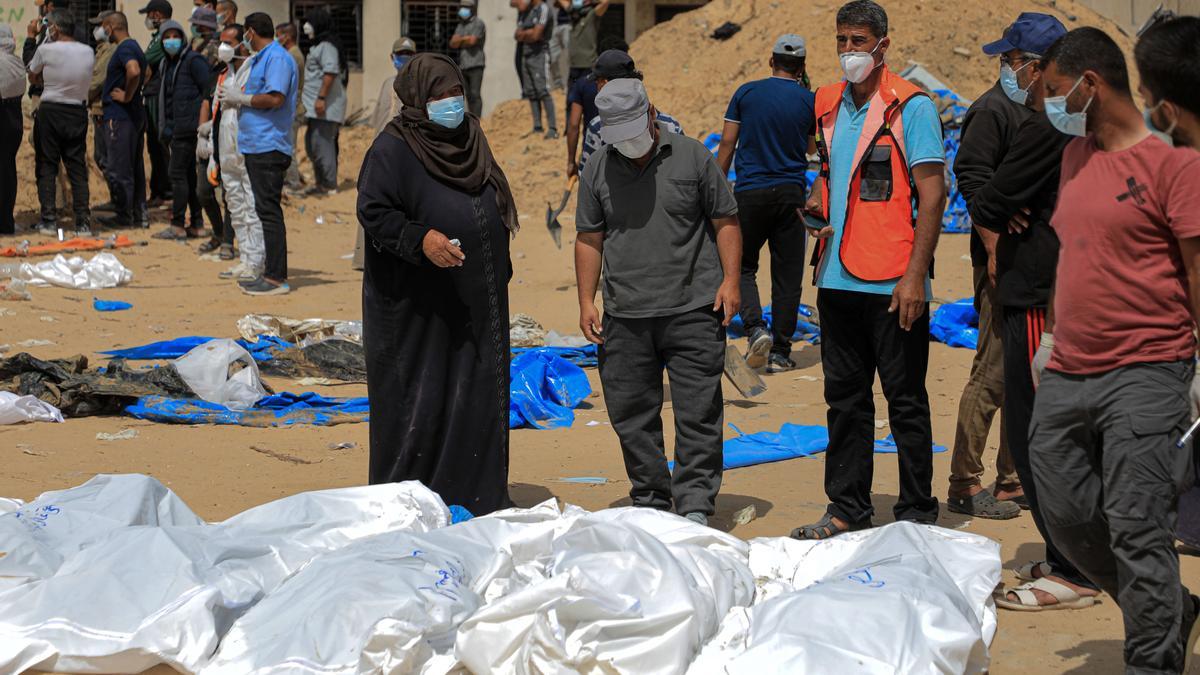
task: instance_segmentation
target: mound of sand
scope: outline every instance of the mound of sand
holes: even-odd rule
[[[721,128],[729,98],[741,83],[769,75],[767,61],[777,36],[791,31],[807,38],[808,70],[814,88],[841,78],[835,43],[835,17],[842,0],[713,0],[707,6],[680,15],[645,32],[632,46],[631,53],[642,72],[653,104],[680,120],[688,136],[700,138]],[[1134,42],[1113,23],[1073,0],[1050,2],[1019,0],[990,0],[986,3],[951,0],[921,0],[887,3],[892,44],[887,61],[901,71],[910,61],[920,63],[965,97],[974,99],[996,81],[998,62],[982,54],[981,45],[997,38],[1022,11],[1040,11],[1058,16],[1069,29],[1087,25],[1098,26],[1113,36],[1129,55]],[[567,156],[563,144],[528,135],[531,125],[527,102],[511,101],[497,107],[485,124],[490,142],[522,201],[541,210],[524,214],[541,222],[545,203],[561,195]],[[741,31],[725,42],[710,38],[713,31],[728,20],[741,25]],[[556,98],[561,126],[563,99]]]

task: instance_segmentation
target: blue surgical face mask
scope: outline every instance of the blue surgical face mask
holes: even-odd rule
[[[1062,133],[1081,137],[1086,136],[1087,111],[1093,98],[1089,98],[1080,112],[1072,113],[1067,111],[1067,100],[1083,80],[1082,75],[1069,92],[1064,96],[1049,97],[1044,100],[1046,114],[1053,126]]]
[[[1021,89],[1018,82],[1017,73],[1035,62],[1029,60],[1026,64],[1015,70],[1009,64],[1002,64],[1001,66],[999,79],[1004,92],[1011,100],[1020,105],[1025,105],[1028,99],[1028,88]]]
[[[397,71],[403,68],[408,62],[411,58],[411,55],[404,54],[406,55],[393,55],[393,64]]]
[[[1169,138],[1171,133],[1177,128],[1177,120],[1172,122],[1166,129],[1161,129],[1153,122],[1153,113],[1163,106],[1164,100],[1145,110],[1144,111],[1144,118],[1147,129],[1161,138],[1164,137]]]
[[[449,129],[456,129],[462,124],[465,114],[465,100],[463,96],[455,96],[444,99],[428,102],[426,108],[428,118],[433,122]]]
[[[458,15],[463,21],[467,20],[471,18],[472,14],[470,9],[466,7],[463,7],[458,10]]]
[[[182,38],[167,38],[162,41],[162,44],[164,51],[171,55],[176,55],[181,51],[183,44]]]
[[[582,9],[584,5],[584,0],[572,0],[572,8],[576,10]]]

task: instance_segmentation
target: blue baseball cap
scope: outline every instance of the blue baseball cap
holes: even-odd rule
[[[991,57],[1016,49],[1033,54],[1044,55],[1055,41],[1068,32],[1059,19],[1046,13],[1024,12],[1005,31],[1001,39],[983,46],[983,52]]]

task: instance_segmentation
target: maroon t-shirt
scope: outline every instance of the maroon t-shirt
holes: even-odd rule
[[[1136,363],[1177,361],[1193,358],[1196,346],[1187,288],[1187,275],[1178,240],[1200,236],[1200,153],[1184,148],[1173,148],[1152,135],[1131,147],[1117,152],[1101,151],[1090,137],[1073,140],[1064,151],[1058,203],[1051,222],[1061,243],[1054,300],[1055,346],[1048,369],[1071,374],[1095,374]]]

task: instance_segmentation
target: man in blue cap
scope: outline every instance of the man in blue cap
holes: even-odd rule
[[[972,222],[987,244],[989,278],[980,305],[988,305],[990,335],[1000,334],[1001,369],[999,375],[1003,385],[1004,425],[1010,454],[1033,519],[1046,544],[1046,560],[1025,564],[1016,571],[1022,584],[996,600],[1004,608],[1028,611],[1059,606],[1077,608],[1091,606],[1099,589],[1060,552],[1047,533],[1032,474],[1028,439],[1035,389],[1030,363],[1045,324],[1058,254],[1058,241],[1049,223],[1056,205],[1062,152],[1070,138],[1056,130],[1043,113],[1044,92],[1041,83],[1042,57],[1067,30],[1056,17],[1026,12],[1006,30],[1002,39],[984,46],[985,53],[1000,57],[1000,83],[972,107],[971,126],[965,131],[956,168],[961,183],[969,179],[970,193],[964,189]],[[1017,107],[1021,121],[1011,134],[996,133],[987,112],[1007,105]],[[998,91],[1003,101],[992,100]]]
[[[742,85],[734,94],[727,108],[717,162],[726,176],[736,157],[736,193],[743,236],[743,259],[741,265],[742,320],[749,343],[746,362],[753,368],[766,367],[768,373],[786,372],[797,367],[791,359],[791,339],[796,327],[804,273],[806,234],[799,214],[806,200],[807,153],[815,148],[815,96],[807,86],[805,41],[800,35],[784,34],[775,42],[770,60],[771,76]],[[764,320],[756,281],[762,245],[769,245],[771,260],[771,298],[774,316],[769,330]]]
[[[1010,451],[1010,438],[1002,416],[995,495],[982,489],[981,480],[984,470],[982,459],[992,421],[1004,402],[1003,353],[999,320],[995,317],[996,247],[1000,235],[984,228],[972,228],[970,250],[974,274],[975,304],[979,314],[979,339],[971,373],[960,400],[947,506],[951,511],[981,518],[1000,519],[1016,518],[1026,504],[1021,482]],[[1015,138],[1018,127],[1033,115],[1024,102],[1029,87],[1019,88],[1018,79],[1028,82],[1038,51],[1044,51],[1063,30],[1058,20],[1045,14],[1024,13],[1006,29],[1002,38],[983,47],[984,54],[1001,57],[1001,80],[976,100],[965,116],[961,132],[961,143],[954,167],[960,190],[970,207],[976,192],[991,178]]]

